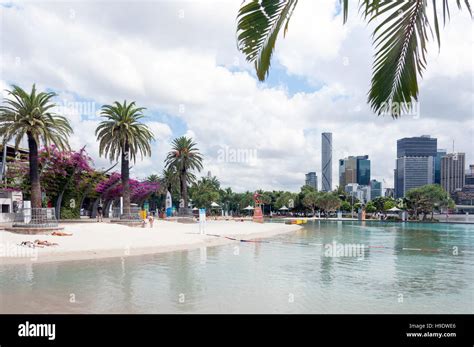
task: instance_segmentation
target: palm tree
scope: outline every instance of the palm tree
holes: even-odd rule
[[[194,176],[189,170],[197,170],[199,171],[203,168],[202,163],[202,157],[192,139],[182,136],[173,140],[172,149],[168,154],[165,162],[165,166],[167,169],[174,168],[179,177],[180,185],[180,193],[184,204],[184,208],[187,208],[188,204],[188,199],[187,186]]]
[[[173,190],[173,189],[179,185],[179,177],[174,167],[168,167],[163,170],[162,175],[161,182],[162,193],[165,194],[168,190],[171,194]]]
[[[437,0],[430,2],[426,0],[398,0],[394,1],[380,0],[359,0],[359,7],[363,16],[369,23],[378,18],[381,22],[374,28],[373,43],[376,49],[371,86],[368,96],[368,100],[374,112],[379,115],[389,113],[395,118],[411,110],[418,97],[418,86],[417,77],[422,74],[426,66],[426,44],[428,40],[428,33],[435,32],[437,42],[440,47],[440,40],[438,10],[436,6]],[[244,2],[238,13],[237,35],[239,49],[246,55],[247,61],[254,62],[257,75],[260,81],[264,81],[269,71],[271,58],[279,32],[283,27],[284,35],[288,28],[289,21],[297,4],[297,0],[263,1],[254,0]],[[443,24],[450,17],[449,0],[442,0],[442,8]],[[344,24],[347,20],[349,4],[349,0],[340,0]],[[428,17],[428,3],[432,3],[433,18],[431,23]],[[465,6],[472,17],[471,9],[469,0],[464,0]],[[457,8],[462,9],[462,0],[456,0]]]
[[[51,109],[56,106],[51,99],[57,95],[52,92],[38,92],[34,83],[30,94],[18,86],[13,85],[11,90],[6,91],[11,98],[4,101],[5,106],[0,106],[0,134],[3,138],[3,146],[6,146],[7,142],[14,139],[15,143],[15,149],[17,149],[22,139],[26,136],[28,142],[29,154],[29,177],[31,185],[31,204],[32,208],[42,208],[41,187],[39,176],[38,155],[38,149],[41,143],[46,147],[53,144],[60,149],[70,149],[67,140],[68,136],[72,133],[72,129],[68,121],[65,117],[54,114]]]
[[[128,103],[125,101],[121,104],[115,100],[113,105],[102,105],[101,116],[105,118],[98,126],[95,133],[99,142],[99,156],[108,156],[111,162],[116,161],[121,157],[121,180],[123,193],[123,204],[124,214],[127,218],[130,217],[130,191],[129,180],[130,160],[136,163],[136,157],[139,152],[141,156],[151,156],[151,148],[150,144],[155,138],[147,126],[139,121],[144,117],[142,112],[145,108],[135,106],[135,102]]]

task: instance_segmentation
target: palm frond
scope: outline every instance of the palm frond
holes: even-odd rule
[[[247,61],[254,62],[258,78],[262,82],[267,75],[269,70],[271,58],[279,32],[284,27],[285,33],[288,28],[289,20],[298,0],[283,0],[279,1],[265,0],[260,1],[254,0],[241,7],[238,14],[238,47],[246,56]]]

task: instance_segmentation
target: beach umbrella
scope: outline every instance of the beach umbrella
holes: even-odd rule
[[[200,210],[196,207],[195,207],[191,210],[196,211]]]
[[[288,209],[285,205],[283,206],[278,210],[283,211],[287,211]]]
[[[217,203],[213,202],[211,203],[211,207],[218,208],[220,207]]]
[[[393,212],[398,212],[402,210],[396,207],[393,207],[389,209],[386,211]]]
[[[250,211],[255,209],[253,208],[255,207],[253,207],[249,205],[245,208],[244,209],[244,210],[248,210],[249,212],[249,217],[250,215]]]

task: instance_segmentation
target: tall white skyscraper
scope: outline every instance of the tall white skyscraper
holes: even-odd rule
[[[322,146],[321,161],[322,183],[322,191],[328,192],[332,190],[332,133],[325,132],[327,133],[322,133]]]

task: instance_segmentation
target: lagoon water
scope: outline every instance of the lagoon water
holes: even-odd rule
[[[146,256],[84,261],[77,261],[37,264],[0,266],[0,313],[428,313],[474,313],[474,225],[458,224],[435,224],[311,221],[299,231],[266,239],[262,243],[240,242],[220,246]],[[359,247],[352,254],[335,252],[338,244]]]

